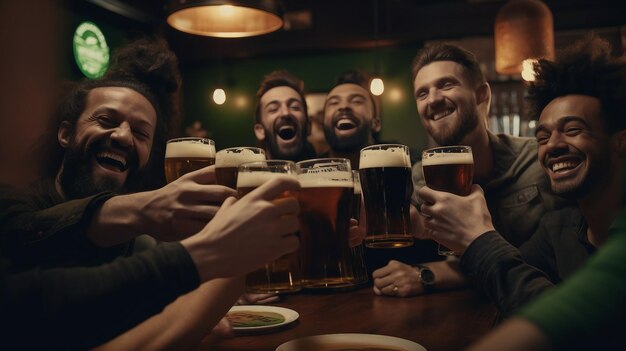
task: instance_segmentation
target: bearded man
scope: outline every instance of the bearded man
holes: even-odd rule
[[[486,201],[495,229],[511,244],[518,246],[527,241],[538,228],[541,217],[547,212],[564,207],[569,203],[552,193],[547,179],[537,158],[537,141],[533,138],[523,138],[502,134],[496,135],[487,130],[486,123],[491,96],[491,90],[474,55],[460,47],[445,43],[426,46],[418,52],[412,64],[414,95],[421,123],[438,146],[467,145],[472,148],[474,163],[474,182],[484,189]],[[374,272],[374,292],[379,295],[402,296],[411,296],[438,289],[446,289],[466,284],[458,268],[458,260],[453,259],[428,263],[414,267],[395,261]],[[412,170],[414,189],[412,218],[414,234],[423,238],[429,238],[423,232],[422,217],[415,211],[424,203],[416,194],[425,186],[421,161]]]
[[[282,159],[294,161],[299,161],[316,157],[312,146],[308,143],[307,139],[311,129],[311,124],[308,118],[306,101],[304,97],[304,84],[300,79],[285,71],[274,71],[264,77],[257,92],[258,101],[255,113],[255,119],[254,132],[257,139],[264,147],[268,159]]]

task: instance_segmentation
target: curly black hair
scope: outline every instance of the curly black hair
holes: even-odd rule
[[[609,42],[591,33],[558,53],[555,61],[541,59],[534,66],[536,74],[536,81],[529,83],[527,100],[531,119],[537,119],[545,107],[554,99],[561,96],[575,94],[591,96],[600,100],[602,108],[602,114],[606,122],[607,132],[611,133],[620,130],[626,129],[626,57],[611,57],[611,46]]]
[[[132,89],[141,94],[153,105],[157,114],[157,120],[149,166],[153,176],[141,186],[142,190],[162,186],[165,182],[163,171],[163,160],[165,152],[165,144],[170,129],[179,119],[180,98],[179,91],[181,81],[177,58],[173,52],[169,50],[167,42],[160,38],[140,38],[121,47],[114,54],[111,66],[105,75],[98,79],[87,79],[74,83],[68,84],[55,113],[55,117],[49,133],[57,146],[54,156],[46,158],[47,164],[44,171],[48,175],[52,175],[57,172],[61,164],[64,152],[56,140],[56,133],[61,123],[67,121],[73,127],[85,108],[89,93],[94,89],[104,87],[124,87]]]

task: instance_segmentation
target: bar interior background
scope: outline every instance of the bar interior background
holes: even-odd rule
[[[326,92],[340,73],[352,68],[374,74],[375,68],[385,83],[385,91],[382,96],[383,139],[397,141],[419,149],[425,148],[430,143],[419,121],[413,97],[410,63],[419,48],[429,41],[450,41],[459,43],[477,55],[493,89],[492,115],[488,124],[497,131],[527,135],[533,132],[523,110],[524,89],[520,75],[500,75],[495,72],[494,47],[494,23],[497,13],[507,1],[473,0],[344,0],[340,1],[310,0],[278,1],[284,22],[283,28],[268,34],[244,38],[215,38],[184,33],[170,27],[166,22],[167,0],[85,0],[66,2],[64,6],[65,18],[63,78],[75,80],[83,78],[72,57],[71,38],[76,26],[83,21],[92,21],[101,28],[112,51],[126,41],[143,34],[159,34],[164,36],[178,56],[183,77],[183,118],[175,135],[185,135],[198,128],[198,123],[216,142],[218,149],[234,146],[257,144],[252,131],[256,89],[263,76],[274,69],[287,69],[304,80],[306,90],[311,93]],[[557,50],[593,30],[611,41],[617,54],[622,54],[626,45],[626,12],[621,1],[597,0],[557,0],[544,2],[553,14],[555,46]],[[221,82],[228,98],[222,106],[212,101],[212,94]],[[375,19],[378,27],[375,34]]]

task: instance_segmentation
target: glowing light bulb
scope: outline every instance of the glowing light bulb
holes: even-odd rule
[[[224,90],[220,88],[216,89],[215,89],[213,93],[213,100],[217,105],[221,105],[225,103],[226,99],[226,94]]]
[[[381,78],[373,78],[370,84],[370,90],[373,95],[377,96],[381,95],[384,91],[384,84]]]
[[[523,79],[530,82],[535,81],[535,75],[534,66],[533,68],[534,63],[538,62],[538,60],[534,59],[527,59],[522,62],[522,70],[521,74],[522,78]]]
[[[218,9],[221,16],[226,17],[230,17],[234,15],[235,11],[235,7],[231,5],[220,5]]]

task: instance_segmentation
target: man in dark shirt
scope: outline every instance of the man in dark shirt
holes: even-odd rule
[[[168,122],[175,117],[175,97],[180,83],[176,58],[163,40],[157,41],[142,39],[120,49],[116,54],[116,61],[109,72],[102,79],[82,81],[73,88],[62,101],[57,113],[58,123],[54,129],[59,157],[51,156],[50,174],[26,189],[3,188],[0,194],[0,222],[4,252],[11,260],[11,272],[36,267],[49,267],[103,264],[120,255],[128,253],[134,238],[142,234],[149,234],[162,241],[178,240],[200,231],[213,216],[226,197],[236,195],[234,189],[212,184],[212,171],[207,169],[188,174],[160,189],[136,192],[162,185],[164,148]]]
[[[623,190],[622,175],[626,153],[626,96],[625,61],[611,58],[609,43],[591,36],[564,51],[555,62],[540,60],[536,80],[529,88],[529,98],[533,105],[533,117],[538,118],[536,133],[539,160],[554,193],[575,200],[579,206],[550,213],[543,217],[538,231],[518,250],[504,240],[494,229],[482,190],[479,185],[474,185],[470,196],[462,197],[424,187],[418,192],[424,202],[420,209],[425,217],[424,229],[438,241],[463,255],[460,262],[462,271],[478,286],[485,290],[502,312],[506,315],[579,269],[591,253],[606,241],[611,223],[623,205]]]

